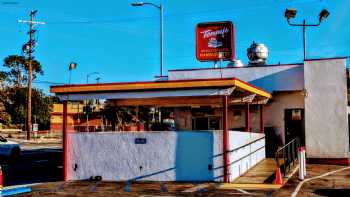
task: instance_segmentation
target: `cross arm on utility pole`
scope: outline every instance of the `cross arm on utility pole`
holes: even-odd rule
[[[20,20],[19,18],[18,23],[28,23],[36,25],[36,24],[40,25],[44,25],[47,23],[43,22],[37,21]]]

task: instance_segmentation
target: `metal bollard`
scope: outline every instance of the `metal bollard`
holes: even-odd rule
[[[300,180],[304,180],[304,160],[303,147],[299,147],[301,148],[298,148],[298,152],[299,168],[299,178]]]
[[[306,175],[306,152],[305,147],[301,147],[298,149],[298,153],[299,167],[299,178],[300,180],[304,180],[304,179]]]
[[[306,177],[306,150],[304,146],[303,149],[302,153],[303,157],[303,166],[304,168],[303,167],[304,173],[304,177]]]

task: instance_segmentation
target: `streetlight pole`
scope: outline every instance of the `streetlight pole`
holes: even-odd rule
[[[160,11],[160,77],[164,76],[163,75],[163,60],[164,60],[163,56],[164,52],[163,50],[164,34],[163,25],[164,21],[163,18],[164,8],[162,4],[157,5],[153,3],[145,2],[135,2],[130,4],[133,6],[138,6],[149,5],[159,9]]]
[[[306,60],[307,54],[306,38],[306,21],[304,18],[303,23],[303,50],[304,60]]]
[[[310,27],[314,26],[312,27],[319,26],[321,23],[320,22],[316,24],[306,24],[306,20],[304,19],[302,24],[294,24],[289,21],[291,20],[287,20],[289,25],[292,26],[302,26],[303,30],[303,56],[305,61],[307,58],[307,43],[306,38],[307,40],[306,35],[306,27]]]
[[[160,77],[164,76],[163,75],[163,60],[164,62],[163,56],[164,52],[163,54],[163,39],[164,41],[163,36],[164,36],[163,23],[163,10],[164,12],[163,6],[161,3],[159,7],[160,11],[160,56],[161,60],[160,65]]]
[[[93,75],[100,75],[100,73],[98,72],[93,72],[88,74],[87,75],[87,85],[89,82],[89,77]]]
[[[320,26],[321,22],[329,16],[329,12],[328,11],[324,9],[320,12],[319,16],[319,20],[318,23],[314,24],[307,24],[305,19],[304,18],[303,23],[299,24],[292,23],[291,24],[290,19],[295,18],[297,11],[293,9],[286,9],[285,14],[285,16],[289,25],[292,26],[299,26],[303,27],[303,52],[304,60],[308,59],[307,58],[307,51],[306,34],[306,27],[313,27]]]
[[[86,100],[86,108],[85,106],[86,112],[86,122],[87,132],[89,132],[89,120],[90,106],[91,108],[89,100]],[[88,74],[87,75],[87,85],[89,82],[89,77],[93,75],[100,75],[100,73],[98,72],[93,72]]]
[[[76,69],[77,65],[77,63],[73,62],[72,61],[69,65],[69,86],[71,83],[71,74],[72,70]]]

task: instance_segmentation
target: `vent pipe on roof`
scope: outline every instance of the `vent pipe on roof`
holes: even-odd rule
[[[253,42],[249,48],[247,50],[247,55],[249,60],[249,64],[254,65],[265,65],[265,63],[268,57],[268,53],[269,53],[268,49],[264,44],[256,43],[253,40]]]
[[[237,59],[235,59],[233,60],[227,64],[227,67],[244,67],[244,65],[241,60]]]

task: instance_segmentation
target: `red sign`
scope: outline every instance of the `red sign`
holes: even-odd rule
[[[202,61],[212,61],[227,60],[231,60],[235,59],[234,36],[234,27],[232,22],[228,21],[222,22],[199,23],[196,28],[196,56],[197,60]]]

